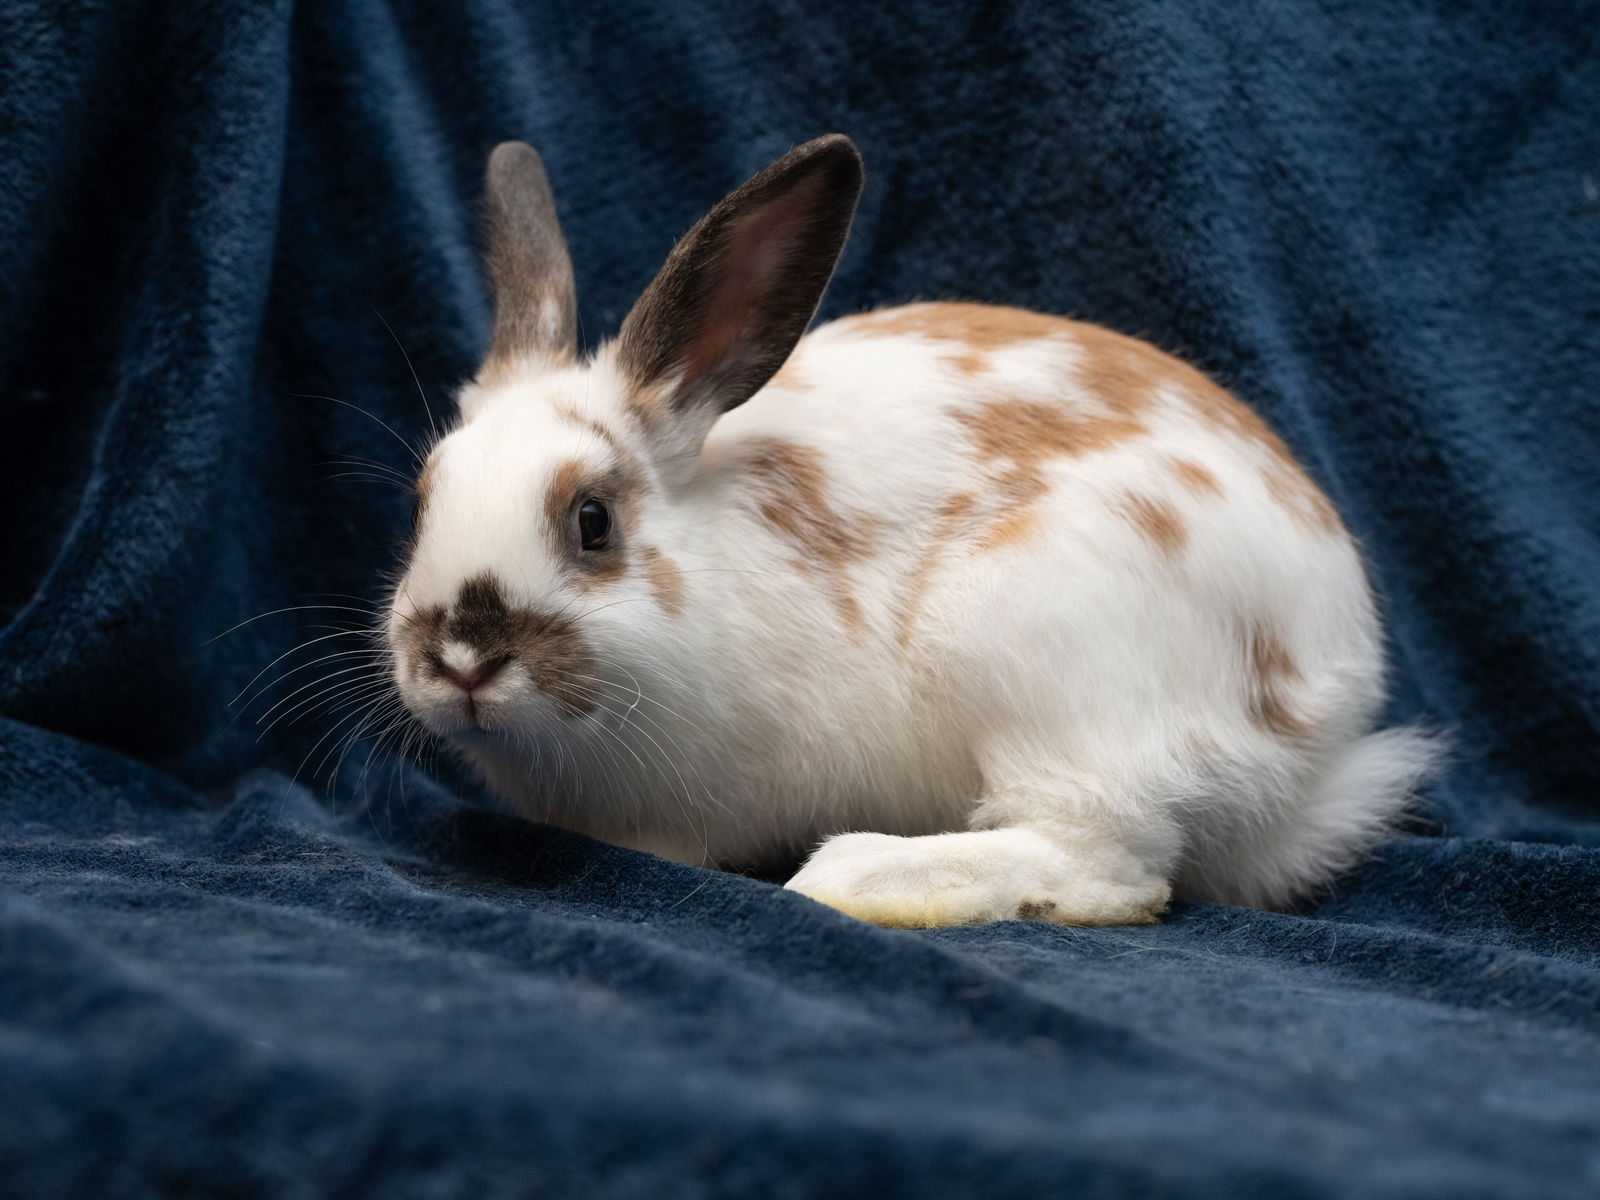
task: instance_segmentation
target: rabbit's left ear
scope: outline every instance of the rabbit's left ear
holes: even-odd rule
[[[618,340],[618,363],[630,392],[630,405],[653,431],[696,446],[717,416],[747,400],[777,373],[812,319],[846,239],[862,184],[861,158],[849,138],[834,133],[793,149],[721,201],[680,240],[624,322]]]
[[[549,184],[539,154],[522,142],[505,142],[496,147],[489,158],[485,180],[486,234],[486,264],[494,302],[494,320],[485,372],[490,374],[532,358],[559,363],[571,362],[576,356],[576,301],[573,271]]]

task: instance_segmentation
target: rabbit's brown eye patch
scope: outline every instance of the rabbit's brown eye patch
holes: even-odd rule
[[[573,460],[558,466],[546,488],[545,508],[556,554],[575,571],[575,580],[585,587],[618,580],[628,570],[627,540],[640,484],[629,460],[618,459],[605,466]]]
[[[601,500],[590,498],[583,501],[578,507],[577,518],[581,548],[585,551],[592,552],[608,549],[613,521],[609,506]]]

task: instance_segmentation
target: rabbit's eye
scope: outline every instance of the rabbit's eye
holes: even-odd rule
[[[578,523],[581,546],[584,551],[599,551],[608,547],[612,523],[611,512],[604,502],[593,498],[583,501],[578,510]]]

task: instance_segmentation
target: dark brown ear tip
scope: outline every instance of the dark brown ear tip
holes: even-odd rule
[[[859,150],[848,136],[837,132],[819,137],[801,145],[791,152],[789,158],[809,162],[834,172],[843,179],[853,177],[858,179],[864,174],[864,163]]]
[[[842,133],[828,133],[803,144],[799,149],[816,153],[843,154],[860,161],[861,157],[859,150],[851,138]]]

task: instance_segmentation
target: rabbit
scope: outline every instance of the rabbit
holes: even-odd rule
[[[1090,324],[1002,306],[934,301],[859,313],[806,332],[847,237],[863,179],[861,157],[848,137],[830,134],[792,150],[723,199],[677,243],[610,343],[579,357],[573,272],[540,156],[514,141],[495,148],[486,167],[486,261],[495,312],[483,368],[459,390],[457,424],[431,448],[417,482],[417,528],[383,623],[400,698],[421,725],[457,748],[508,805],[527,817],[690,864],[736,869],[804,861],[786,887],[870,923],[915,929],[1018,919],[1086,926],[1155,923],[1174,897],[1258,907],[1290,905],[1356,862],[1390,829],[1437,754],[1433,735],[1410,727],[1373,732],[1385,691],[1381,630],[1359,553],[1334,508],[1263,422],[1199,371],[1145,343]]]

